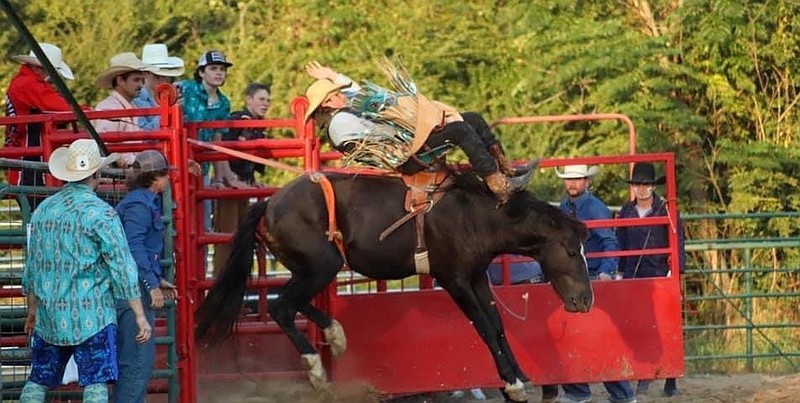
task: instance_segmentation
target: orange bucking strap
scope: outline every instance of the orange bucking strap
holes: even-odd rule
[[[345,265],[348,265],[345,250],[342,233],[338,228],[336,221],[335,200],[335,195],[332,184],[325,175],[317,172],[309,174],[309,178],[314,182],[319,184],[323,192],[326,207],[328,215],[328,229],[326,233],[328,240],[334,242],[344,261]]]

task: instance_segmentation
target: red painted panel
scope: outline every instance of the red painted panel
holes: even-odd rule
[[[545,284],[495,287],[507,335],[514,353],[522,368],[535,384],[539,384],[681,376],[684,372],[684,354],[680,308],[679,284],[676,279],[658,278],[594,283],[595,305],[589,314],[567,313],[553,289]],[[339,296],[332,299],[332,314],[344,325],[348,338],[348,352],[332,364],[332,376],[335,381],[367,380],[380,390],[401,393],[501,385],[489,352],[472,327],[443,290]]]

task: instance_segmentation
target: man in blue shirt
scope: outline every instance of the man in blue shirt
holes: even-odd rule
[[[20,398],[21,402],[43,402],[48,388],[60,385],[69,358],[73,354],[78,370],[79,384],[84,387],[83,402],[108,402],[107,383],[115,382],[118,375],[116,355],[116,320],[115,299],[125,299],[135,314],[135,339],[142,344],[151,338],[152,329],[145,317],[137,284],[136,266],[127,244],[119,218],[112,207],[93,193],[97,185],[96,171],[118,160],[117,154],[101,157],[95,141],[82,139],[52,152],[48,165],[53,176],[67,183],[61,191],[44,200],[31,217],[22,286],[28,302],[28,317],[25,324],[25,332],[31,335],[31,373]]]
[[[576,165],[565,166],[563,171],[556,170],[558,177],[564,179],[564,183],[566,194],[559,207],[565,213],[582,221],[613,218],[607,206],[588,190],[592,179],[599,171],[598,166]],[[595,228],[590,230],[590,234],[584,245],[586,253],[618,251],[619,247],[616,236],[611,228]],[[587,262],[590,278],[602,281],[617,279],[617,264],[618,260],[615,256],[604,258],[588,258]],[[637,401],[629,381],[604,382],[605,388],[610,395],[609,400],[613,403],[633,403]],[[583,403],[592,401],[591,391],[588,384],[562,384],[565,396],[558,401],[564,403]],[[558,387],[554,385],[547,385],[542,387],[543,401],[556,401],[558,394]]]
[[[559,208],[565,213],[582,221],[613,218],[607,206],[588,190],[592,179],[599,171],[598,166],[575,165],[565,166],[563,173],[557,171],[558,176],[564,180],[565,190],[567,194],[561,202]],[[614,231],[610,228],[595,228],[590,230],[590,234],[584,245],[586,253],[597,252],[619,251],[619,246]],[[614,257],[587,259],[587,265],[591,279],[610,280],[616,277],[618,258]]]
[[[129,191],[116,208],[121,220],[130,249],[138,269],[139,285],[142,291],[142,301],[147,321],[151,327],[155,327],[155,309],[163,308],[165,299],[174,299],[176,287],[164,278],[161,261],[164,244],[164,228],[161,211],[161,193],[166,190],[169,184],[169,166],[163,154],[155,150],[147,150],[137,154],[132,166],[132,176],[128,181]],[[135,313],[124,300],[117,300],[118,324],[117,347],[120,375],[114,388],[113,399],[114,403],[143,403],[147,396],[147,387],[152,371],[156,353],[155,339],[151,339],[145,343],[138,343],[132,335],[136,325]]]

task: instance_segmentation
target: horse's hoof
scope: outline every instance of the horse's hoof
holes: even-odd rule
[[[322,392],[328,391],[332,388],[330,384],[327,380],[321,361],[320,354],[303,354],[301,357],[304,367],[308,369],[308,377],[311,384],[317,392]]]
[[[514,384],[506,383],[504,389],[504,394],[509,401],[516,402],[527,402],[527,393],[524,385],[521,380],[517,379]]]
[[[347,349],[347,340],[343,328],[339,322],[334,319],[329,327],[328,327],[323,330],[324,336],[330,346],[332,354],[336,358],[340,357]]]

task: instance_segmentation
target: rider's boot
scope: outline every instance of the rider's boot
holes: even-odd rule
[[[484,179],[488,187],[492,192],[500,205],[505,204],[513,193],[525,189],[530,182],[536,166],[538,166],[538,159],[532,162],[521,169],[522,173],[516,176],[510,177],[500,170],[488,175]]]
[[[507,202],[512,193],[512,189],[511,182],[507,176],[501,171],[498,171],[488,175],[484,179],[488,188],[494,195],[497,200],[501,205]]]
[[[496,159],[501,172],[505,174],[510,177],[517,176],[517,170],[514,166],[512,162],[507,158],[500,144],[498,143],[494,143],[489,147],[489,151],[492,156]]]

